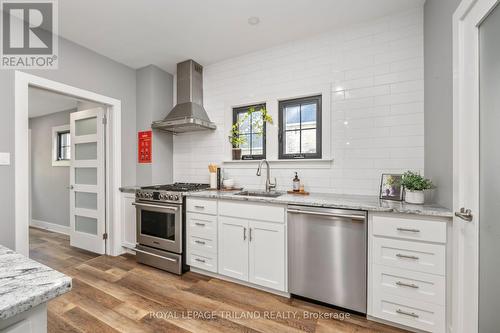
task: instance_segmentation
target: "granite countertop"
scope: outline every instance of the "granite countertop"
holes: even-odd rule
[[[141,186],[136,185],[133,185],[129,186],[125,186],[119,187],[120,192],[129,193],[135,193],[136,190],[140,189]]]
[[[389,212],[441,217],[452,217],[453,215],[449,209],[436,205],[417,205],[393,201],[381,200],[375,196],[347,195],[320,193],[312,193],[309,195],[298,195],[285,193],[277,198],[261,197],[251,197],[234,195],[239,191],[230,192],[212,191],[191,192],[187,196],[206,198],[224,199],[248,201],[282,204],[291,204],[331,208],[339,208],[363,210],[375,212]]]
[[[6,319],[33,308],[71,290],[72,284],[71,278],[63,274],[0,245],[0,320]]]

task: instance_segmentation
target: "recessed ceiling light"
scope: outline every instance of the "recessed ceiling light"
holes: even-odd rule
[[[248,18],[248,24],[251,25],[255,26],[259,24],[260,22],[260,18],[255,16],[253,16]]]

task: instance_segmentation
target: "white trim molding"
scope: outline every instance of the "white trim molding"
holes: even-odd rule
[[[15,161],[15,247],[16,251],[29,257],[29,226],[30,222],[29,209],[25,208],[30,199],[29,176],[28,118],[28,97],[29,87],[36,87],[81,99],[87,100],[107,106],[109,119],[106,134],[107,145],[106,182],[107,189],[106,196],[106,229],[109,235],[106,248],[106,255],[119,255],[125,251],[121,245],[121,197],[119,189],[121,185],[121,166],[122,162],[121,155],[122,147],[121,132],[121,101],[113,98],[44,78],[19,71],[15,71],[15,147],[14,151]]]
[[[32,218],[30,226],[58,233],[66,235],[70,235],[70,228],[69,226],[65,226],[58,224],[39,220],[33,219]]]
[[[452,303],[452,326],[448,330],[457,333],[477,333],[479,322],[479,225],[480,221],[479,206],[479,67],[479,28],[482,22],[498,4],[500,0],[463,0],[453,15],[453,156],[453,208],[456,212],[463,206],[473,211],[473,221],[467,222],[455,217],[453,223],[453,274]]]
[[[59,146],[58,138],[58,134],[62,132],[69,132],[70,130],[70,125],[69,124],[65,125],[52,127],[52,166],[55,167],[69,167],[72,161],[68,160],[58,160],[58,144]]]

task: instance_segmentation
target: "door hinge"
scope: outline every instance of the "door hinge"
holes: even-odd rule
[[[108,235],[109,234],[105,233],[103,235],[103,240],[107,240],[108,239]]]
[[[102,124],[105,125],[107,124],[107,118],[105,115],[102,119]]]

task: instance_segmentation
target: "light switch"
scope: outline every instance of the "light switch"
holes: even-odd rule
[[[0,152],[0,165],[10,165],[10,153],[6,152],[2,152],[1,154]]]

